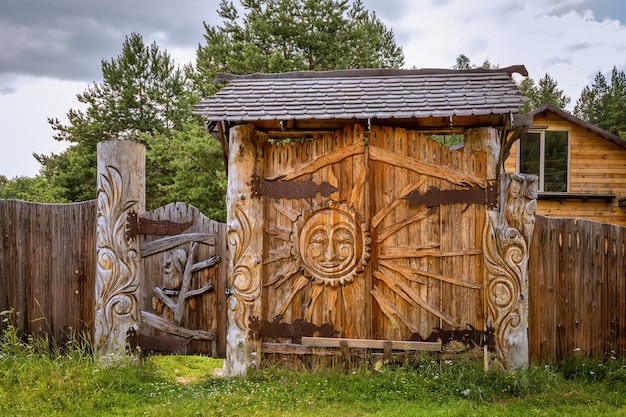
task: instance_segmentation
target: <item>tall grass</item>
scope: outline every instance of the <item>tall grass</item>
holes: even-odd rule
[[[10,323],[0,337],[0,416],[126,416],[130,415],[167,416],[407,416],[433,415],[449,416],[608,415],[626,415],[626,363],[620,359],[594,361],[583,358],[553,366],[549,365],[532,365],[522,371],[485,373],[481,363],[468,360],[440,361],[427,354],[399,364],[384,365],[380,362],[352,369],[321,368],[307,371],[288,370],[270,366],[250,371],[246,377],[227,378],[216,375],[216,369],[221,367],[222,361],[200,356],[152,356],[143,361],[123,360],[106,367],[94,360],[88,337],[69,336],[69,342],[60,347],[45,338],[22,338],[16,328]]]

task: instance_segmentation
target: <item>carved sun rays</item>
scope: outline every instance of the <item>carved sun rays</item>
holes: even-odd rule
[[[417,333],[417,325],[384,295],[383,286],[415,308],[420,308],[434,315],[449,325],[456,328],[461,327],[461,323],[456,319],[422,297],[419,289],[419,285],[427,285],[427,278],[470,289],[483,290],[483,285],[405,265],[406,260],[427,257],[438,258],[456,256],[481,255],[481,250],[442,251],[438,242],[419,245],[396,246],[386,245],[386,240],[403,229],[436,214],[436,210],[429,209],[410,214],[390,226],[380,228],[381,220],[400,204],[411,204],[404,198],[410,193],[424,186],[426,178],[408,185],[399,193],[391,204],[381,210],[372,217],[371,226],[377,229],[376,238],[378,244],[377,267],[373,274],[376,281],[372,285],[370,293],[377,303],[381,311],[395,328],[399,320],[412,332]],[[353,297],[343,294],[356,274],[362,271],[369,257],[369,252],[361,262],[361,268],[349,271],[353,274],[347,279],[342,275],[342,279],[332,280],[332,270],[323,271],[318,274],[307,269],[307,254],[301,248],[306,244],[315,245],[298,234],[311,229],[314,236],[316,227],[302,227],[320,207],[300,213],[293,209],[282,205],[274,200],[272,204],[276,211],[286,218],[292,226],[293,231],[276,227],[265,231],[269,235],[281,242],[278,247],[270,252],[264,264],[270,264],[283,261],[283,265],[268,278],[264,286],[277,288],[283,286],[284,297],[274,311],[276,316],[283,315],[299,292],[303,291],[312,280],[310,300],[303,314],[306,320],[310,321],[319,298],[327,290],[341,293],[342,308],[346,310],[354,308],[349,302]],[[330,201],[321,208],[338,207],[340,203]],[[328,223],[330,219],[321,217],[318,226]],[[367,226],[363,224],[363,231],[369,240]],[[329,230],[324,225],[322,234],[328,236]],[[325,278],[322,272],[327,272],[331,278]],[[350,210],[346,204],[344,210]],[[350,244],[355,244],[348,239]]]
[[[404,244],[395,243],[397,234],[410,236],[414,226],[424,224],[442,212],[437,208],[411,202],[409,197],[420,190],[423,197],[428,189],[427,178],[434,178],[464,188],[486,189],[487,184],[483,178],[460,173],[451,168],[435,165],[373,146],[364,146],[364,142],[359,140],[342,148],[323,154],[267,177],[264,181],[292,181],[305,176],[309,182],[327,181],[338,190],[339,184],[335,171],[329,167],[352,158],[351,186],[348,194],[342,194],[348,201],[340,202],[340,192],[331,193],[326,203],[301,210],[279,198],[269,198],[270,209],[278,219],[264,231],[272,243],[264,259],[267,273],[263,285],[275,295],[267,315],[279,316],[287,313],[296,299],[302,305],[294,308],[308,321],[318,316],[320,308],[346,311],[344,318],[352,316],[349,312],[360,311],[361,305],[354,306],[354,300],[369,296],[378,304],[381,312],[392,324],[392,329],[402,322],[414,334],[418,326],[399,303],[428,312],[452,327],[462,327],[459,319],[443,311],[439,304],[435,305],[427,299],[428,286],[433,280],[473,290],[483,290],[483,284],[465,281],[461,276],[446,276],[433,269],[415,267],[419,259],[437,259],[452,257],[480,256],[482,252],[478,249],[456,250],[442,250],[440,242],[408,242]],[[406,170],[418,176],[418,180],[409,183],[397,193],[391,202],[367,219],[349,220],[359,216],[353,209],[365,207],[367,184],[375,188],[374,178],[368,178],[370,161]],[[372,245],[376,249],[372,256],[375,261],[366,285],[355,286],[370,259],[370,230],[375,241]],[[382,220],[393,214],[399,217],[389,224]],[[322,317],[333,317],[337,312],[322,311]],[[351,247],[364,257],[354,256]],[[341,203],[348,207],[338,211]],[[366,241],[359,236],[366,236]]]

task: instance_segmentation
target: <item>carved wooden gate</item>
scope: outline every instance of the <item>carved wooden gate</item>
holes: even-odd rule
[[[200,353],[225,357],[225,330],[226,326],[225,299],[225,267],[219,268],[225,252],[225,225],[210,219],[193,206],[178,201],[143,214],[138,219],[144,226],[139,237],[141,245],[142,268],[143,272],[140,289],[141,325],[140,345],[156,347],[163,344],[165,350],[175,350],[178,339],[166,336],[175,335],[180,337],[180,343],[186,345],[186,353]]]
[[[453,151],[420,133],[403,129],[372,126],[368,132],[360,124],[340,131],[318,135],[312,140],[288,143],[266,143],[264,151],[264,179],[258,179],[257,188],[264,198],[264,236],[262,306],[263,319],[272,321],[279,317],[285,322],[305,321],[320,325],[330,322],[340,337],[406,340],[418,334],[426,336],[435,328],[465,328],[469,325],[481,330],[484,326],[481,239],[487,207],[495,205],[496,193],[486,179],[485,154]]]

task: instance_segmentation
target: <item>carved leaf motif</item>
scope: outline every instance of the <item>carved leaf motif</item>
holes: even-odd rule
[[[229,248],[232,254],[233,264],[233,272],[231,294],[229,301],[229,306],[234,315],[235,321],[240,330],[248,330],[248,322],[247,317],[251,315],[251,307],[255,300],[260,296],[261,291],[261,287],[260,277],[255,277],[244,261],[244,257],[250,245],[251,233],[252,227],[249,219],[239,205],[235,205],[234,210],[234,214],[235,218],[231,225],[228,235]]]
[[[536,177],[513,173],[507,180],[506,197],[503,212],[489,212],[483,236],[483,249],[487,275],[485,287],[487,326],[494,326],[497,355],[496,359],[503,368],[509,369],[512,361],[519,361],[521,358],[513,358],[511,340],[525,334],[525,298],[527,294],[527,279],[528,245],[533,233],[536,202]]]
[[[137,201],[127,199],[128,188],[123,182],[121,173],[115,167],[107,166],[100,178],[100,186],[97,203],[98,207],[97,231],[98,245],[96,279],[96,315],[95,336],[96,346],[98,350],[105,348],[113,339],[126,336],[115,334],[118,322],[124,322],[128,316],[133,321],[139,321],[136,294],[139,284],[138,274],[135,273],[138,266],[138,260],[136,243],[126,237],[126,216],[128,211]]]
[[[484,236],[485,240],[483,245],[487,271],[486,293],[487,313],[487,322],[492,324],[495,330],[496,346],[503,368],[507,367],[506,361],[510,353],[506,338],[510,331],[521,325],[521,314],[519,310],[519,302],[522,291],[522,270],[521,263],[525,261],[526,244],[521,234],[517,229],[511,228],[497,218],[499,213],[490,212],[488,217],[487,232]]]

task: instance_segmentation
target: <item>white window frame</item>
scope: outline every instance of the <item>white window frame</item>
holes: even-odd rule
[[[571,163],[570,159],[571,153],[571,129],[546,129],[544,130],[530,130],[526,133],[536,133],[540,134],[540,162],[539,185],[539,192],[544,192],[544,181],[545,149],[545,131],[567,132],[567,167],[566,192],[569,193],[570,189]],[[516,166],[517,172],[521,172],[520,170],[521,160],[520,162],[521,154],[521,142],[522,138],[519,138],[517,146],[517,157]],[[550,190],[546,193],[552,193]]]

